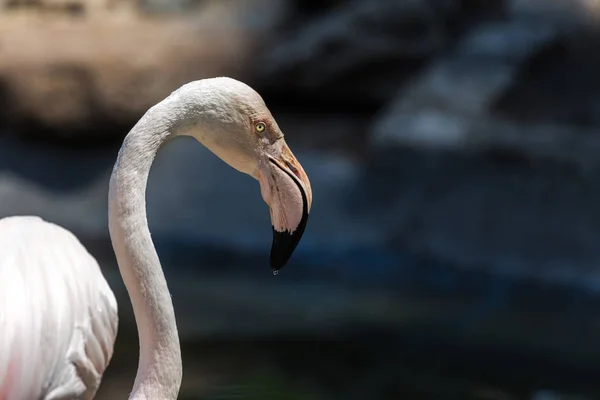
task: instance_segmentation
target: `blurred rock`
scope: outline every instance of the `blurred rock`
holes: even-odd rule
[[[447,39],[444,23],[447,14],[457,11],[455,1],[448,1],[432,3],[418,0],[380,1],[350,1],[308,22],[288,36],[275,40],[273,46],[264,56],[261,73],[264,84],[270,86],[285,85],[286,90],[299,90],[328,97],[342,98],[348,96],[370,100],[380,100],[386,97],[390,88],[397,86],[404,78],[402,71],[431,56],[441,49]]]
[[[296,92],[300,95],[311,96],[321,101],[361,104],[366,103],[380,104],[391,97],[400,85],[427,60],[435,56],[457,36],[455,21],[469,11],[497,8],[500,1],[472,3],[455,0],[434,1],[412,0],[389,1],[385,0],[368,1],[347,1],[301,24],[278,38],[274,38],[261,63],[260,76],[262,85],[276,92],[278,87],[285,87],[288,94]]]
[[[553,125],[571,129],[574,142],[590,140],[597,136],[600,125],[600,83],[596,77],[600,66],[600,54],[596,51],[600,38],[598,31],[574,33],[540,52],[533,58],[493,105],[492,112],[496,117],[529,125]],[[580,138],[582,134],[590,137]]]
[[[206,1],[204,0],[139,0],[139,4],[141,9],[148,12],[153,13],[180,13],[189,12],[190,10],[200,6]]]
[[[188,81],[219,75],[229,75],[246,81],[253,75],[248,63],[260,48],[263,38],[285,14],[286,3],[280,0],[238,1],[206,1],[184,15],[155,14],[151,17],[139,12],[131,2],[105,2],[78,0],[79,12],[66,8],[47,8],[44,0],[24,8],[20,3],[0,10],[0,84],[1,122],[13,130],[57,138],[87,141],[123,136],[131,125],[151,106]]]
[[[336,7],[353,0],[325,0],[317,2],[308,2],[304,0],[293,0],[291,2],[294,8],[294,19],[300,18],[307,16],[312,16],[320,14],[324,12],[329,12],[332,8]]]
[[[600,172],[597,168],[585,174],[550,161],[533,161],[501,152],[476,154],[428,153],[424,151],[397,151],[379,154],[376,167],[364,177],[371,182],[369,202],[378,204],[379,212],[388,216],[383,229],[390,233],[390,244],[394,247],[421,254],[468,269],[538,281],[570,285],[594,292],[600,291],[600,272],[597,267],[600,257],[596,244],[600,238],[599,219],[594,204],[600,200]],[[392,180],[394,185],[383,186]]]
[[[515,18],[492,24],[486,24],[466,35],[454,51],[426,68],[407,87],[400,90],[396,98],[375,122],[372,129],[374,146],[384,148],[399,142],[437,146],[462,148],[471,138],[467,136],[472,132],[476,137],[480,131],[470,129],[475,120],[489,117],[489,111],[496,100],[514,81],[521,68],[540,48],[558,37],[558,27],[550,21],[538,21],[527,18]]]
[[[389,106],[374,122],[372,129],[372,167],[365,174],[365,181],[372,181],[370,202],[381,199],[379,205],[390,218],[386,222],[394,245],[466,268],[581,286],[595,292],[600,290],[600,254],[595,243],[600,237],[599,222],[594,203],[600,201],[600,166],[597,155],[600,150],[600,140],[594,130],[563,118],[558,125],[555,117],[529,119],[524,124],[505,112],[499,114],[497,104],[509,92],[521,93],[521,102],[510,108],[505,100],[502,107],[526,114],[531,104],[522,100],[536,91],[524,86],[539,78],[530,61],[564,38],[564,28],[569,31],[568,21],[549,18],[537,18],[516,12],[507,19],[472,30],[451,53],[424,70]],[[561,97],[556,91],[557,74],[545,81],[546,98]],[[552,71],[554,64],[547,56],[540,71]],[[564,62],[564,52],[553,60]]]

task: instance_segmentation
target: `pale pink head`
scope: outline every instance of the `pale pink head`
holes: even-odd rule
[[[186,85],[171,95],[175,101],[185,97],[189,100],[177,103],[188,105],[178,111],[188,116],[186,126],[182,127],[220,158],[234,168],[259,180],[262,197],[269,207],[273,231],[273,239],[270,260],[272,272],[276,272],[287,263],[303,235],[312,203],[312,194],[310,182],[303,168],[286,143],[283,134],[261,96],[246,84],[230,78],[213,78],[194,82]]]

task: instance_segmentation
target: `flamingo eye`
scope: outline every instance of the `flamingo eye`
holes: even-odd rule
[[[260,122],[256,124],[255,127],[256,132],[261,133],[266,130],[266,125],[264,123]]]

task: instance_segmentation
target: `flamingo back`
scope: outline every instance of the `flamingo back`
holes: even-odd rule
[[[45,221],[38,217],[18,216],[0,219],[0,400],[16,400],[77,398],[90,399],[94,397],[104,371],[111,359],[118,326],[117,302],[96,261],[73,234],[60,226]]]

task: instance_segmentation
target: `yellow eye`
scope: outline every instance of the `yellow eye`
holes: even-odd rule
[[[261,122],[260,122],[255,125],[255,130],[260,133],[264,131],[266,128],[265,124]]]

